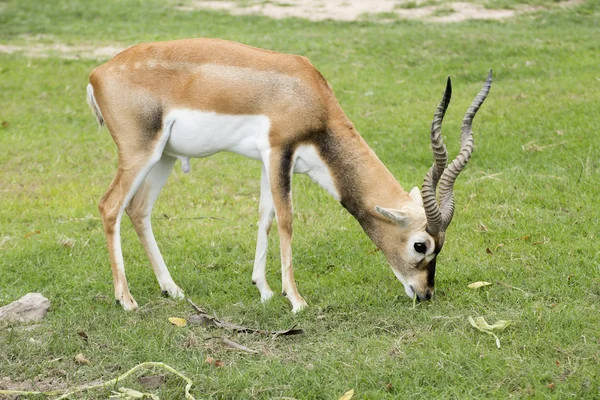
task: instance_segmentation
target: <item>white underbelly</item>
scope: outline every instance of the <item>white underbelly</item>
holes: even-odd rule
[[[182,161],[183,172],[190,172],[189,158],[197,158],[206,157],[221,151],[233,152],[254,159],[261,160],[261,154],[266,154],[270,148],[269,138],[270,120],[266,115],[229,115],[212,112],[186,109],[177,109],[169,112],[165,118],[165,126],[171,126],[170,134],[164,150],[166,154],[177,157]],[[340,196],[330,170],[312,145],[301,145],[296,150],[294,156],[294,173],[306,174],[339,201]]]
[[[234,152],[253,159],[260,159],[260,153],[269,147],[268,139],[270,126],[270,121],[268,117],[263,115],[228,115],[212,112],[183,109],[170,111],[165,118],[165,126],[174,119],[174,122],[164,152],[170,155],[178,157],[206,157],[221,151]]]

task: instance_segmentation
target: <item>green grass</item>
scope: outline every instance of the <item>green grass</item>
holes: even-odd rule
[[[504,21],[467,22],[447,25],[400,21],[390,24],[321,22],[229,16],[223,13],[177,11],[164,2],[9,1],[0,3],[0,44],[23,44],[42,34],[45,41],[99,46],[199,36],[219,37],[309,57],[334,87],[339,101],[362,135],[407,190],[420,184],[433,159],[428,144],[430,122],[448,74],[453,75],[454,95],[443,130],[451,154],[456,154],[462,115],[480,88],[490,67],[495,69],[491,94],[474,122],[476,152],[455,186],[457,210],[438,263],[435,300],[413,307],[384,260],[354,220],[333,199],[303,176],[294,177],[295,224],[294,255],[298,287],[309,303],[309,310],[292,316],[288,302],[279,295],[263,306],[250,280],[255,242],[260,168],[256,162],[226,153],[192,162],[192,174],[184,175],[177,167],[155,207],[154,230],[173,277],[196,303],[232,322],[265,329],[285,329],[296,323],[306,335],[274,338],[232,333],[201,327],[175,328],[166,318],[190,314],[189,305],[162,298],[145,255],[128,220],[123,221],[123,245],[129,283],[142,310],[129,314],[115,306],[108,257],[96,205],[109,184],[116,167],[116,149],[106,130],[99,131],[84,99],[88,73],[100,62],[88,60],[38,59],[0,53],[0,123],[0,211],[0,306],[31,292],[41,292],[52,301],[51,312],[34,331],[0,329],[0,376],[19,381],[55,379],[69,386],[113,377],[144,361],[163,361],[195,380],[195,398],[261,398],[334,399],[353,388],[358,399],[404,398],[599,398],[600,392],[600,254],[599,228],[600,120],[598,2],[590,1],[569,9],[553,9]],[[493,338],[470,327],[467,316],[514,320],[515,324],[499,334],[502,346],[497,350]],[[273,289],[280,287],[277,234],[272,236],[267,275]],[[261,352],[256,356],[230,350],[208,337],[224,335]],[[171,377],[156,393],[166,399],[182,397],[184,382]],[[499,281],[518,289],[496,284],[473,292],[465,286],[477,280]],[[227,364],[219,369],[203,363],[208,354]],[[93,363],[79,366],[72,358],[81,352]],[[108,397],[108,390],[84,394],[91,399]],[[60,244],[66,237],[75,240],[72,248]],[[87,332],[88,343],[79,338],[78,331]],[[126,386],[139,387],[132,379]]]

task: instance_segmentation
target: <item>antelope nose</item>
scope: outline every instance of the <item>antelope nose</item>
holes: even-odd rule
[[[422,301],[426,301],[431,299],[433,295],[434,290],[429,288],[427,288],[423,294],[419,293],[418,294],[419,299]]]

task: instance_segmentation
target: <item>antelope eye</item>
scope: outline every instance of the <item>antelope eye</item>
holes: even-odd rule
[[[414,244],[414,248],[416,252],[423,254],[425,254],[427,250],[427,247],[425,243],[419,242],[417,242]]]

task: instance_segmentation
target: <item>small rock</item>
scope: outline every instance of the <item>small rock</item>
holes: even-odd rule
[[[50,301],[39,293],[28,293],[20,299],[0,308],[0,321],[25,323],[41,321],[44,318],[50,305]]]
[[[138,378],[138,382],[146,389],[155,389],[161,386],[165,383],[165,376],[163,375],[156,375],[152,376],[143,376]]]

